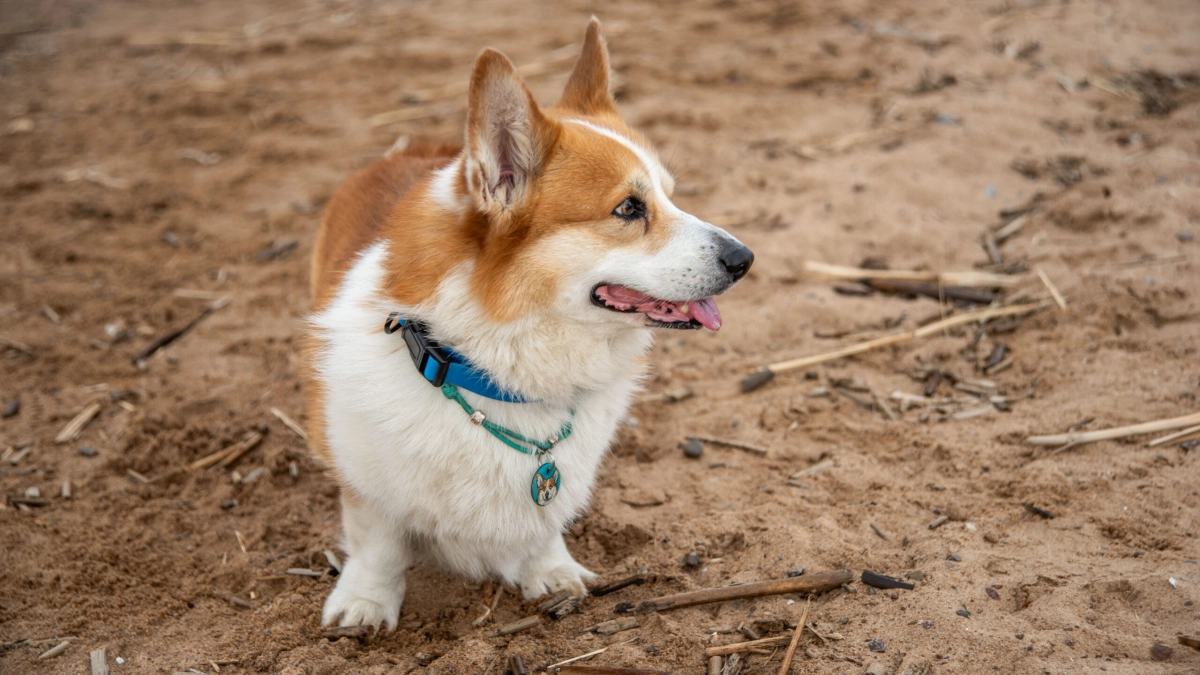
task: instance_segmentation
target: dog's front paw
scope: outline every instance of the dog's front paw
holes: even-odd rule
[[[358,588],[343,575],[325,603],[322,616],[322,626],[335,624],[342,626],[368,625],[378,629],[382,623],[390,630],[396,629],[404,594],[402,589],[387,590]]]
[[[556,593],[562,590],[569,590],[572,595],[580,597],[587,595],[586,582],[594,580],[597,576],[573,560],[569,559],[548,569],[533,569],[523,576],[519,584],[523,595],[526,600],[531,600],[546,594]]]

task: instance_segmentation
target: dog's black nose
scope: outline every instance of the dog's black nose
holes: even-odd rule
[[[754,255],[751,250],[735,240],[723,242],[719,257],[720,262],[731,277],[733,281],[737,281],[747,273],[753,263]]]

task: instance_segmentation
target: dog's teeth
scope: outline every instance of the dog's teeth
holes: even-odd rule
[[[678,307],[681,313],[685,315],[689,315],[689,303],[685,302],[679,304]]]

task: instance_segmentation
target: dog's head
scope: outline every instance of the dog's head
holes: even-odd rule
[[[621,121],[609,89],[609,56],[598,20],[590,20],[582,50],[560,101],[549,109],[540,108],[508,59],[496,50],[486,50],[477,57],[470,86],[463,187],[472,204],[481,244],[471,284],[492,320],[512,320],[533,312],[553,312],[572,322],[633,327],[719,328],[722,322],[713,297],[728,289],[750,269],[754,254],[730,234],[679,209],[671,200],[675,182],[647,141]]]

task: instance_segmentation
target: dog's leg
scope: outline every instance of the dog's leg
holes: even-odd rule
[[[384,516],[368,505],[343,497],[342,504],[345,545],[348,557],[334,589],[325,603],[322,618],[322,626],[337,623],[342,626],[369,625],[377,628],[384,623],[390,631],[396,628],[406,588],[405,571],[412,561],[412,552],[402,533]]]
[[[536,552],[525,562],[520,573],[519,584],[525,599],[529,600],[547,593],[554,593],[565,589],[581,597],[587,594],[585,582],[595,579],[596,575],[585,568],[574,560],[568,551],[561,534],[555,534]]]

